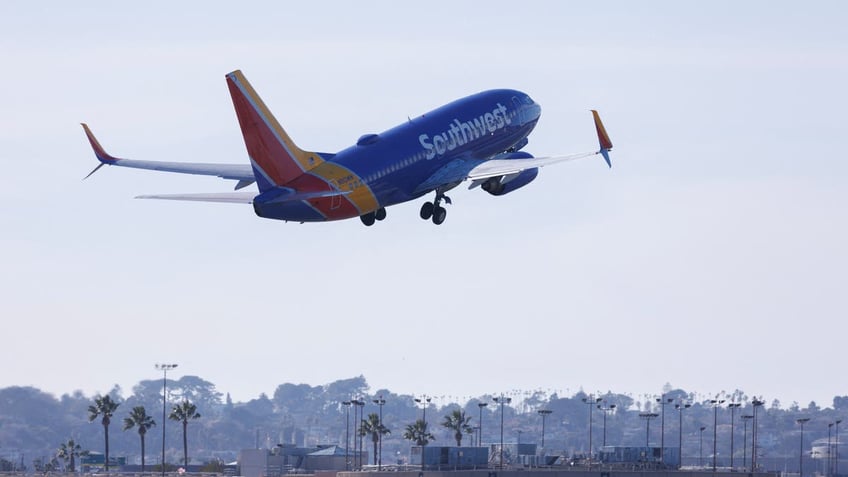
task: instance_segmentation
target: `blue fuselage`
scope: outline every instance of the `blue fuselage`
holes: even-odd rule
[[[327,160],[351,172],[347,180],[356,182],[356,187],[367,187],[380,208],[412,200],[434,190],[451,188],[465,177],[457,178],[457,169],[467,171],[498,154],[523,145],[539,119],[541,108],[526,94],[516,90],[499,89],[485,91],[452,102],[381,133],[362,136],[357,144],[340,151]],[[315,204],[290,202],[266,206],[255,204],[265,217],[302,221],[319,221],[343,218],[318,209]],[[355,204],[356,208],[345,215],[349,217],[373,212]],[[345,187],[345,184],[333,183],[334,188]]]

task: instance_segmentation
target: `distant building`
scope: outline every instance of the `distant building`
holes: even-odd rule
[[[814,459],[828,459],[833,454],[834,458],[837,454],[841,457],[844,456],[848,456],[848,442],[841,439],[838,445],[838,450],[835,437],[832,439],[823,438],[813,441],[811,448],[810,457]]]
[[[533,467],[541,465],[545,461],[537,456],[537,445],[532,443],[505,443],[503,446],[503,465],[517,467]],[[490,444],[490,464],[498,467],[501,463],[501,446],[498,444]]]
[[[423,446],[412,446],[410,454],[410,464],[416,466],[421,466],[421,470],[465,470],[487,468],[488,462],[488,449],[484,447],[457,447]]]
[[[355,463],[360,461],[366,463],[369,456],[364,451],[361,456],[350,450],[346,453],[344,448],[333,445],[310,447],[299,447],[292,445],[279,445],[272,449],[250,449],[242,450],[239,454],[238,462],[241,476],[246,477],[277,477],[288,474],[297,473],[313,473],[317,471],[343,471],[348,469],[348,461],[352,470]]]
[[[599,460],[606,464],[621,464],[628,465],[639,464],[649,466],[677,467],[680,455],[678,447],[665,447],[663,456],[663,448],[659,447],[623,446],[603,446],[599,451],[598,456]]]
[[[84,472],[95,472],[105,468],[105,455],[102,453],[93,451],[89,451],[88,455],[80,456],[79,461],[80,469]],[[121,456],[121,457],[110,456],[109,462],[110,468],[115,469],[126,465],[126,457]]]

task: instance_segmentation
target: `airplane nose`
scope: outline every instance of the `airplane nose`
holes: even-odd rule
[[[537,103],[533,102],[529,107],[528,109],[528,113],[532,120],[536,120],[540,117],[541,111],[541,106]]]
[[[520,111],[521,122],[524,124],[535,122],[539,119],[541,112],[541,106],[529,99],[529,96]]]

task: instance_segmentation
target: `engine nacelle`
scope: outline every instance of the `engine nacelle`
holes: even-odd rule
[[[528,169],[516,174],[512,174],[504,176],[498,176],[487,179],[481,186],[484,190],[493,195],[498,196],[504,195],[520,188],[532,182],[538,176],[538,168]]]

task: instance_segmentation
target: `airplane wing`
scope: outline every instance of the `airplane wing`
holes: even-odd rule
[[[239,181],[234,188],[237,190],[252,184],[255,180],[252,168],[249,164],[188,163],[135,160],[117,158],[108,154],[100,144],[86,124],[82,123],[83,127],[96,156],[100,163],[94,170],[84,178],[88,178],[104,165],[108,165],[168,172],[201,175],[215,176],[226,179]]]
[[[576,160],[601,154],[610,168],[609,151],[613,146],[597,112],[592,110],[595,125],[600,147],[598,151],[543,157],[509,157],[509,154],[502,154],[486,160],[457,159],[446,165],[435,173],[417,188],[417,192],[427,191],[446,186],[452,186],[466,180],[472,180],[469,190],[480,185],[488,178],[516,174],[529,169],[538,168],[557,163]]]
[[[528,169],[542,167],[552,164],[580,159],[593,156],[601,152],[586,152],[573,154],[556,156],[506,159],[492,159],[484,162],[478,165],[469,171],[464,179],[467,180],[478,180],[503,175],[517,173]]]

